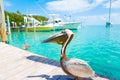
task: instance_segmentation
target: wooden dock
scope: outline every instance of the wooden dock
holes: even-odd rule
[[[41,56],[39,56],[30,52],[17,48],[10,45],[5,44],[1,42],[0,43],[0,80],[75,80],[75,79],[65,74],[60,67],[59,62],[55,61],[56,60],[49,59],[45,57]],[[94,80],[109,80],[101,77],[98,77]],[[93,80],[91,79],[83,79],[86,80]]]

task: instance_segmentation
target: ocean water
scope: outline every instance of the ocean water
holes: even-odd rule
[[[110,28],[106,28],[105,26],[94,26],[90,25],[92,26],[83,26],[78,30],[73,30],[73,31],[75,35],[73,39],[70,43],[67,48],[67,56],[70,58],[77,58],[82,59],[88,62],[88,63],[98,75],[99,74],[106,76],[110,78],[110,80],[120,80],[120,25],[114,25]],[[52,59],[57,60],[59,61],[60,55],[61,45],[60,45],[53,43],[41,43],[41,41],[58,32],[60,31],[52,31],[50,32],[12,32],[12,36],[8,36],[9,42],[9,44],[20,48],[23,49],[23,43],[26,42],[30,47],[29,51],[39,55],[45,56]]]

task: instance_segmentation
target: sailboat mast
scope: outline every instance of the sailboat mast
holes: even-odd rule
[[[111,22],[111,0],[110,0],[110,4],[109,11],[109,22]]]

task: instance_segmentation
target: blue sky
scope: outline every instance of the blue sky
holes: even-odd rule
[[[49,17],[51,13],[52,14],[56,14],[63,19],[69,19],[70,16],[73,21],[82,22],[86,24],[105,24],[105,23],[108,19],[108,12],[109,4],[109,0],[3,0],[4,2],[4,9],[8,11],[13,12],[19,11],[23,14],[41,15],[44,16]],[[111,22],[114,24],[120,24],[120,0],[112,0],[112,7]]]

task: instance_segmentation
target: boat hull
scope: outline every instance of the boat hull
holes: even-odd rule
[[[111,27],[112,25],[110,22],[106,22],[106,27]]]
[[[80,23],[66,23],[62,26],[58,26],[54,29],[57,30],[69,29],[72,30],[77,30],[80,25]]]
[[[45,26],[40,26],[36,27],[29,27],[17,28],[11,28],[12,31],[24,31],[22,32],[26,31],[31,32],[37,31],[35,32],[44,31],[52,31],[53,29],[53,27]]]

